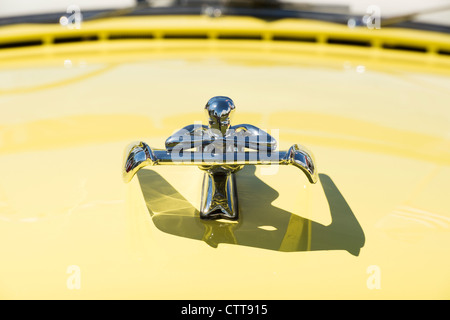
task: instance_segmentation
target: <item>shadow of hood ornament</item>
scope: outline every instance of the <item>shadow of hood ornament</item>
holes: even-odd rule
[[[231,126],[231,116],[235,109],[235,105],[229,97],[217,96],[210,99],[205,107],[208,118],[208,125],[195,124],[186,126],[169,137],[165,143],[165,149],[152,149],[143,141],[131,143],[125,151],[123,167],[123,180],[128,183],[141,168],[152,165],[195,165],[205,172],[203,183],[200,213],[200,217],[204,219],[213,219],[222,218],[234,220],[238,218],[238,199],[235,174],[246,165],[292,165],[302,170],[311,183],[316,183],[318,179],[317,169],[313,154],[301,145],[295,144],[286,151],[276,151],[276,140],[266,132],[252,125],[246,124]]]

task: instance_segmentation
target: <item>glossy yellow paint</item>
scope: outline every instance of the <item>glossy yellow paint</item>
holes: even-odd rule
[[[44,38],[43,46],[0,50],[0,164],[0,256],[0,298],[81,298],[214,299],[419,298],[448,299],[450,295],[450,207],[447,194],[450,175],[450,106],[450,57],[436,53],[449,47],[450,36],[410,30],[381,29],[377,30],[353,29],[320,22],[288,20],[268,23],[256,19],[231,17],[222,19],[157,17],[112,19],[87,23],[79,30],[65,30],[57,26],[13,26],[0,28],[0,42]],[[242,219],[236,222],[198,220],[202,172],[194,167],[156,167],[141,171],[128,186],[120,179],[123,150],[130,141],[141,139],[157,149],[173,131],[189,123],[204,121],[203,106],[214,95],[229,95],[238,106],[232,123],[251,123],[267,130],[278,139],[281,150],[299,142],[313,150],[319,165],[320,183],[311,186],[298,169],[287,167],[247,167],[238,174],[238,189]],[[75,34],[98,34],[100,41],[52,45],[55,37]],[[371,40],[372,48],[325,44],[330,36]],[[381,49],[386,41],[425,46],[427,53]],[[319,43],[273,41],[279,35],[319,35]],[[129,34],[152,32],[156,39],[108,40],[110,35]],[[207,39],[176,40],[163,38],[168,33],[207,34]],[[220,33],[245,35],[263,34],[262,40],[220,40]],[[73,288],[74,270],[80,270],[80,289]]]

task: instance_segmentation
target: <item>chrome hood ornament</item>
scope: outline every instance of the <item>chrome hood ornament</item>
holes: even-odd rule
[[[292,145],[287,151],[276,151],[276,140],[266,132],[252,125],[246,124],[231,126],[230,118],[235,109],[235,105],[229,97],[217,96],[210,99],[205,107],[209,122],[209,126],[198,124],[189,125],[176,132],[165,141],[165,149],[152,149],[144,141],[129,144],[125,154],[123,168],[123,180],[128,183],[141,168],[151,165],[196,165],[205,172],[203,183],[200,217],[206,219],[224,218],[233,220],[238,218],[238,198],[236,186],[235,173],[245,165],[294,165],[303,171],[311,183],[317,183],[318,175],[313,154],[299,144]]]

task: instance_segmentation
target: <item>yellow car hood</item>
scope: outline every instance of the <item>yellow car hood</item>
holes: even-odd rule
[[[450,298],[450,208],[448,196],[450,173],[450,77],[450,61],[447,55],[338,45],[321,41],[315,43],[243,38],[173,39],[156,34],[152,39],[113,39],[103,35],[108,29],[122,35],[145,28],[198,33],[204,30],[236,32],[247,37],[248,32],[282,30],[346,34],[339,26],[309,21],[264,22],[247,18],[218,19],[157,17],[116,19],[87,23],[85,29],[72,32],[99,32],[97,41],[51,44],[47,38],[71,32],[54,26],[3,26],[0,41],[44,35],[42,45],[25,48],[8,48],[0,52],[0,166],[0,298],[13,299],[309,299]],[[141,140],[156,148],[163,148],[166,137],[187,124],[205,122],[203,107],[208,99],[219,94],[231,97],[237,105],[233,123],[249,123],[269,131],[278,141],[280,150],[300,142],[315,153],[321,181],[312,186],[298,169],[291,167],[246,167],[236,175],[241,218],[238,222],[204,221],[198,218],[202,173],[197,167],[146,167],[127,185],[120,179],[124,148],[133,140]],[[386,35],[418,42],[430,47],[439,43],[450,43],[448,36],[401,30],[354,30],[351,37]]]

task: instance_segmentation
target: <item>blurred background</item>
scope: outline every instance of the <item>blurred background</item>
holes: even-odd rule
[[[322,11],[353,15],[364,15],[370,5],[380,6],[382,18],[388,18],[398,16],[414,14],[413,21],[425,23],[433,23],[450,26],[450,0],[430,0],[426,1],[416,0],[319,0],[312,1],[297,0],[261,0],[257,1],[233,1],[236,3],[246,3],[251,2],[260,5],[272,5],[276,3],[283,5],[287,5],[291,4],[300,5],[307,11]],[[151,7],[180,6],[185,6],[193,3],[218,4],[226,5],[232,1],[207,1],[173,0],[98,0],[94,1],[88,0],[43,0],[39,1],[31,0],[2,0],[0,3],[0,18],[7,18],[30,15],[34,15],[65,12],[69,5],[78,5],[82,11],[99,10],[105,10],[127,8],[135,6],[139,2],[145,2]]]

